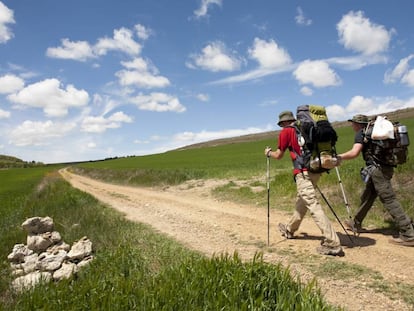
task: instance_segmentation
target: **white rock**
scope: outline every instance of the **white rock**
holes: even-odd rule
[[[24,261],[24,257],[32,254],[34,252],[33,251],[23,244],[15,244],[12,251],[7,257],[10,262],[19,263],[23,262]]]
[[[22,227],[30,234],[39,234],[53,231],[54,224],[52,218],[48,217],[43,217],[45,218],[39,217],[32,217],[23,222]]]
[[[63,241],[62,241],[57,244],[53,245],[46,250],[49,252],[55,252],[59,250],[63,250],[67,252],[69,252],[71,248],[71,246]]]
[[[46,282],[50,281],[52,277],[51,273],[47,272],[42,272],[36,271],[23,276],[19,277],[15,279],[12,283],[12,288],[19,292],[25,289],[29,289],[33,287],[42,281]]]
[[[50,235],[50,237],[49,237],[52,242],[52,244],[57,244],[61,242],[62,240],[60,233],[56,231],[52,231]]]
[[[62,250],[60,250],[55,253],[51,253],[45,252],[39,255],[39,257],[36,268],[42,271],[54,271],[60,268],[63,262],[66,258],[67,256],[67,252]]]
[[[29,249],[39,253],[46,251],[47,248],[52,245],[52,241],[50,237],[52,233],[48,232],[50,233],[46,233],[39,235],[35,235],[31,234],[27,236],[27,246]]]
[[[37,253],[34,253],[30,255],[25,257],[24,261],[21,265],[22,268],[25,273],[26,274],[27,274],[36,270],[38,261],[38,257],[39,257]]]
[[[69,260],[80,260],[92,254],[92,243],[87,237],[83,237],[72,245],[71,249],[67,255]]]
[[[80,269],[90,264],[90,262],[95,258],[92,255],[90,256],[88,256],[82,259],[77,265],[78,268]]]
[[[61,268],[57,270],[53,273],[53,279],[57,281],[70,278],[73,274],[77,273],[78,269],[77,265],[73,263],[69,262],[63,262]]]

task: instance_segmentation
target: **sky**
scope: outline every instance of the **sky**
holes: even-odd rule
[[[287,110],[296,111],[297,106],[307,104],[324,105],[331,121],[346,120],[356,113],[377,114],[414,106],[414,3],[410,0],[383,1],[337,0],[290,1],[260,0],[61,0],[0,0],[0,154],[14,156],[26,161],[50,163],[97,160],[114,157],[154,154],[209,140],[277,130],[278,113]]]

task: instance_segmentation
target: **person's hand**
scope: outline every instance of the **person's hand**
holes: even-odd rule
[[[337,155],[336,158],[336,165],[334,166],[340,166],[343,160],[342,160],[341,156]]]
[[[264,151],[265,156],[270,157],[270,153],[272,150],[272,148],[270,147],[266,147]]]

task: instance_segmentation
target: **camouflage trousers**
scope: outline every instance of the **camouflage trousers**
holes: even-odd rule
[[[394,171],[393,167],[387,166],[373,166],[375,165],[369,167],[370,177],[367,182],[364,190],[361,196],[361,201],[360,206],[354,218],[355,222],[358,224],[362,224],[362,222],[373,205],[374,201],[378,196],[384,207],[392,217],[394,221],[399,227],[401,235],[408,238],[414,238],[414,229],[411,220],[405,212],[397,199],[391,183]]]
[[[340,245],[340,240],[330,221],[326,215],[316,196],[316,191],[314,186],[318,181],[320,177],[320,174],[316,174],[304,172],[296,175],[295,178],[297,189],[297,196],[295,210],[287,225],[287,228],[292,234],[299,229],[301,223],[308,210],[309,210],[314,221],[320,230],[324,238],[323,244],[329,246],[335,247]]]

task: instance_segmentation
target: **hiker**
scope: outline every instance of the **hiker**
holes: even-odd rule
[[[315,186],[321,174],[311,173],[299,164],[301,152],[295,127],[295,123],[296,119],[291,111],[280,112],[278,124],[282,129],[279,134],[278,141],[278,147],[276,151],[272,151],[271,147],[266,147],[264,151],[266,156],[278,160],[282,159],[286,150],[288,150],[293,163],[293,173],[297,188],[297,196],[295,210],[293,215],[287,224],[279,223],[279,229],[284,237],[291,240],[298,229],[308,209],[310,210],[312,218],[321,231],[324,237],[320,247],[317,248],[317,252],[324,255],[342,255],[343,253],[339,238],[332,225],[325,213],[316,196]]]
[[[414,246],[414,228],[411,220],[404,211],[401,205],[396,198],[391,182],[394,170],[394,166],[382,164],[379,160],[374,159],[370,152],[368,141],[364,140],[365,134],[365,128],[369,122],[367,115],[358,114],[349,120],[355,133],[353,148],[337,156],[342,160],[348,160],[356,158],[362,152],[366,167],[360,171],[364,176],[366,184],[361,196],[359,208],[353,220],[349,220],[345,221],[345,226],[358,232],[362,232],[362,223],[368,212],[371,208],[375,200],[378,196],[384,207],[392,217],[395,222],[399,227],[399,237],[390,239],[391,243],[407,246]]]

